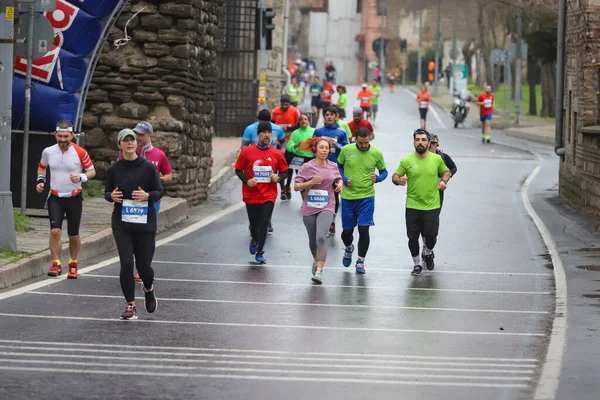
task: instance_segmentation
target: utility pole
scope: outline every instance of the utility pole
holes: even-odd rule
[[[419,10],[418,13],[418,54],[417,77],[417,85],[421,85],[423,81],[422,80],[422,10]]]
[[[13,251],[17,250],[14,222],[12,194],[10,190],[11,155],[12,93],[14,62],[13,48],[14,44],[14,21],[15,11],[14,2],[2,2],[4,6],[0,8],[0,248]]]
[[[454,79],[455,73],[456,60],[458,56],[458,50],[456,46],[456,36],[457,14],[457,9],[458,7],[457,0],[454,1],[453,20],[453,34],[451,55],[452,63],[450,72],[450,76],[448,78],[450,81],[451,96],[455,96],[454,95],[456,88]]]
[[[440,30],[441,18],[441,0],[438,0],[438,9],[437,24],[437,28],[435,40],[435,59],[434,82],[434,95],[437,96],[438,94],[439,66],[439,51],[441,36]]]
[[[379,58],[380,56],[380,65],[379,65],[381,80],[382,84],[385,84],[386,70],[385,49],[386,45],[385,32],[385,21],[387,17],[387,1],[385,0],[383,2],[383,7],[382,14],[380,22],[381,42],[379,51],[380,53]]]
[[[28,160],[29,144],[30,117],[31,101],[32,73],[33,43],[34,26],[35,22],[34,3],[30,3],[28,12],[29,22],[27,38],[27,58],[26,75],[24,113],[23,151],[22,165],[21,186],[20,214],[25,215],[26,211],[27,193],[27,174],[29,162]]]
[[[520,121],[520,111],[521,89],[521,80],[522,46],[522,8],[520,8],[518,12],[517,21],[517,33],[516,60],[515,85],[515,125],[519,125]],[[520,1],[520,6],[522,3]]]
[[[266,4],[266,0],[260,0],[259,5],[259,32],[260,36],[259,65],[259,73],[258,108],[261,110],[267,108],[266,95],[267,70],[266,53],[266,49],[267,45],[266,41],[266,37],[264,33],[265,16]]]

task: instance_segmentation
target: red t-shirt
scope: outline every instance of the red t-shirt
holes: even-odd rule
[[[373,128],[371,123],[368,121],[363,119],[358,125],[353,120],[348,123],[348,125],[352,133],[352,137],[355,137],[355,134],[358,128],[363,127],[367,128],[371,132],[373,132]]]
[[[250,179],[257,179],[257,185],[251,188],[246,184],[242,184],[242,189],[243,201],[248,204],[262,204],[270,201],[275,203],[278,193],[278,183],[270,181],[270,175],[273,173],[288,171],[288,165],[281,151],[272,146],[265,150],[259,149],[255,143],[243,149],[240,153],[235,165],[235,170],[243,170],[245,175]]]
[[[495,99],[494,95],[490,93],[489,95],[483,93],[481,94],[480,94],[477,100],[479,102],[483,102],[484,104],[480,106],[480,115],[488,115],[493,113],[493,103]]]
[[[420,109],[425,109],[429,107],[429,103],[432,102],[432,98],[430,93],[428,92],[419,92],[416,98]]]
[[[286,139],[287,141],[293,132],[285,129],[295,126],[299,123],[300,111],[295,107],[289,106],[288,110],[284,113],[281,109],[281,107],[277,107],[272,111],[271,118],[274,123],[284,129]]]
[[[333,94],[335,90],[332,84],[330,83],[326,83],[328,84],[323,85],[323,90],[325,90],[329,91],[330,94]]]
[[[143,152],[141,148],[138,148],[137,151],[139,153],[145,158],[149,161],[154,164],[160,174],[164,175],[168,175],[172,173],[172,169],[165,153],[161,150],[155,147],[147,151]]]

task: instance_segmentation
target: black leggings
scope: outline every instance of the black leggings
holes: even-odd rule
[[[252,240],[257,242],[258,245],[257,252],[262,254],[267,235],[269,222],[274,208],[274,203],[269,201],[261,204],[246,204],[247,213],[250,224],[250,229]]]
[[[135,255],[135,266],[146,289],[152,288],[154,277],[154,272],[151,265],[155,249],[156,232],[128,232],[118,228],[113,228],[113,235],[116,243],[121,265],[120,274],[120,283],[125,298],[128,303],[135,301],[134,257]]]
[[[407,235],[409,240],[408,245],[412,257],[415,257],[419,255],[419,237],[422,235],[425,239],[425,243],[428,249],[433,250],[437,241],[437,237],[439,228],[439,219],[440,209],[426,210],[420,210],[408,208],[406,210],[406,219]]]
[[[363,258],[366,257],[370,244],[370,239],[369,226],[358,226],[359,235],[358,248],[358,256]],[[354,229],[344,229],[342,232],[341,237],[344,244],[347,247],[352,245],[354,239],[353,234]]]

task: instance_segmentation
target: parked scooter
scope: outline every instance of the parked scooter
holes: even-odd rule
[[[454,128],[457,128],[459,124],[463,124],[466,119],[470,109],[470,102],[474,100],[469,90],[466,89],[455,95],[453,106],[451,112],[454,122]]]

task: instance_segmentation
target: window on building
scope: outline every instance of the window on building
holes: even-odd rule
[[[387,0],[377,0],[377,15],[380,16],[386,16],[387,12],[386,7]]]
[[[356,11],[357,13],[361,13],[362,11],[362,0],[357,0],[357,6]]]

